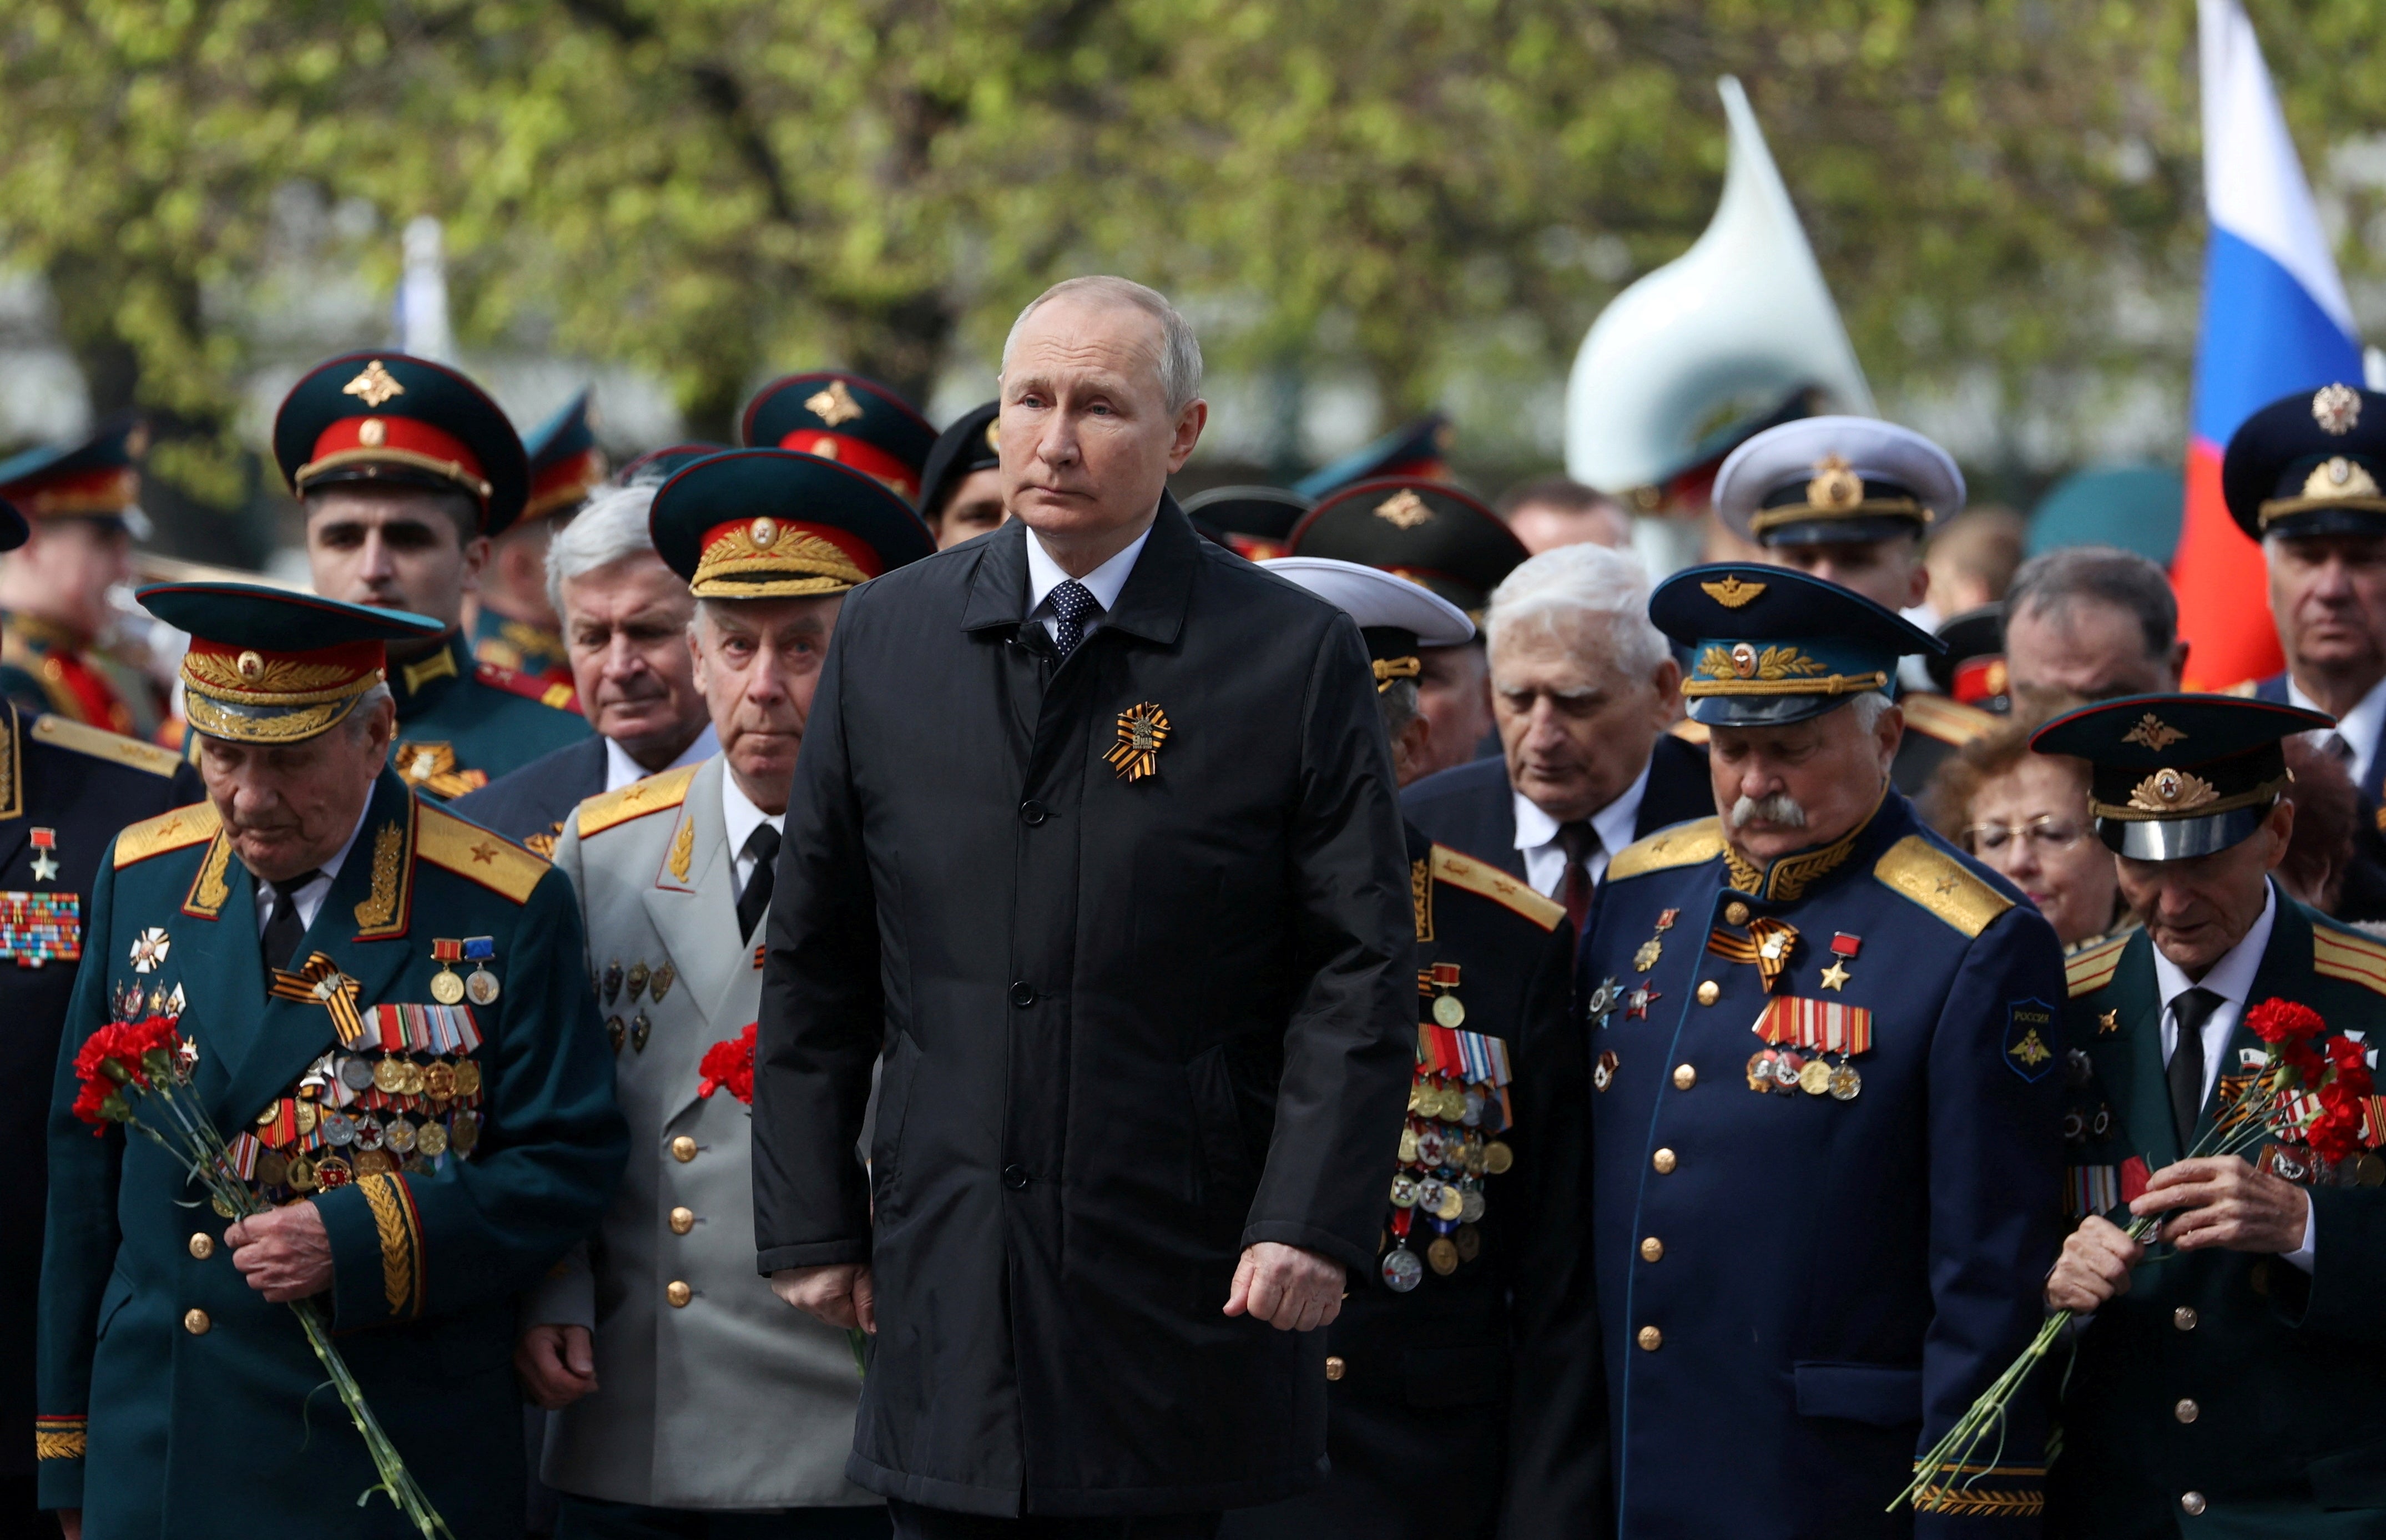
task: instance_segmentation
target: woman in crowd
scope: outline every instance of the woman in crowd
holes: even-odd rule
[[[2067,950],[2104,937],[2125,927],[2114,856],[2096,835],[2088,805],[2089,768],[2082,760],[2030,753],[2028,741],[2038,721],[2013,721],[1971,743],[1941,767],[1930,788],[1928,804],[1935,824],[1943,833],[2020,888],[2051,923]]]

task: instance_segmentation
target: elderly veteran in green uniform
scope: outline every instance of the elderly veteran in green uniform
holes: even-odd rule
[[[195,639],[181,671],[209,801],[132,824],[115,839],[94,894],[52,1100],[39,1376],[40,1497],[67,1515],[69,1535],[226,1537],[308,1531],[374,1536],[413,1533],[386,1502],[356,1503],[376,1479],[366,1447],[321,1391],[323,1372],[286,1302],[316,1299],[378,1419],[458,1540],[519,1534],[524,1477],[511,1350],[518,1298],[593,1226],[620,1175],[625,1144],[569,883],[537,858],[423,799],[384,764],[395,715],[383,678],[386,645],[437,635],[437,620],[241,584],[171,584],[142,591],[144,607]],[[169,1154],[112,1126],[99,1138],[74,1116],[73,1049],[110,1020],[171,1015],[197,1050],[197,1088],[240,1175],[273,1210],[231,1226],[202,1204]]]
[[[2287,896],[2274,878],[2295,822],[2280,739],[2334,725],[2329,716],[2283,704],[2203,695],[2138,695],[2080,707],[2039,730],[2033,747],[2090,760],[2098,834],[2117,854],[2122,893],[2145,928],[2073,956],[2068,965],[2068,1191],[2077,1225],[2043,1290],[2048,1307],[2090,1313],[2062,1386],[2063,1450],[2049,1475],[2047,1531],[2058,1536],[2386,1536],[2386,1192],[2375,1154],[2331,1164],[2301,1148],[2257,1144],[2254,1162],[2234,1155],[2181,1158],[2227,1115],[2267,1048],[2244,1022],[2254,1007],[2281,999],[2317,1010],[2331,1031],[2375,1036],[2386,989],[2386,945]],[[2151,1258],[2122,1228],[2146,1215],[2164,1215]]]
[[[654,496],[653,544],[697,599],[689,638],[721,749],[707,759],[582,802],[555,852],[578,894],[634,1156],[595,1243],[534,1295],[517,1359],[533,1396],[554,1408],[542,1476],[562,1495],[558,1540],[674,1535],[835,1540],[890,1533],[883,1500],[845,1478],[860,1387],[846,1333],[781,1304],[754,1265],[749,1081],[722,1069],[722,1057],[748,1066],[762,981],[758,947],[797,757],[837,612],[849,588],[934,552],[926,527],[876,480],[810,455],[767,449],[724,453],[683,470]]]
[[[1412,824],[1406,828],[1417,952],[1417,1052],[1407,1121],[1384,1163],[1389,1186],[1378,1265],[1353,1279],[1343,1311],[1328,1327],[1328,1477],[1325,1485],[1276,1504],[1228,1513],[1222,1540],[1309,1540],[1348,1534],[1375,1540],[1459,1540],[1587,1536],[1605,1530],[1604,1389],[1593,1334],[1581,1184],[1589,1076],[1568,1008],[1574,936],[1563,908],[1495,866],[1433,842]],[[1462,645],[1475,631],[1463,610],[1418,584],[1374,568],[1330,558],[1294,557],[1267,561],[1267,570],[1342,607],[1359,625],[1375,668],[1377,700],[1400,781],[1413,780],[1425,739],[1414,683],[1420,647]]]
[[[1927,1453],[2026,1346],[2041,1324],[2038,1292],[2059,1246],[2061,954],[2052,928],[2009,885],[1929,831],[1889,780],[1901,720],[1885,690],[1902,655],[1936,650],[1939,641],[1860,595],[1779,567],[1731,564],[1688,569],[1654,591],[1651,619],[1692,655],[1683,692],[1711,732],[1714,818],[1676,825],[1619,851],[1601,883],[1576,979],[1589,1020],[1595,1272],[1611,1407],[1619,1528],[1636,1539],[2035,1533],[2042,1505],[2041,1419],[2020,1408],[1990,1461],[1931,1471],[1913,1508],[1885,1514]]]
[[[392,765],[410,786],[440,800],[460,796],[540,756],[589,735],[571,688],[475,660],[462,623],[466,595],[478,586],[493,544],[523,512],[531,482],[525,452],[504,413],[471,380],[443,366],[393,352],[339,357],[307,373],[284,398],[273,428],[274,453],[291,489],[306,507],[306,548],[316,592],[343,601],[423,615],[442,623],[438,633],[390,642],[388,680],[397,710]]]
[[[1865,418],[1826,416],[1799,419],[1761,432],[1736,448],[1718,470],[1712,496],[1718,515],[1736,534],[1768,552],[1766,559],[1846,587],[1895,612],[1914,611],[1928,626],[1943,619],[1922,610],[1930,578],[1923,561],[1926,536],[1932,526],[1960,514],[1967,494],[1963,475],[1951,456],[1932,441],[1902,426]],[[1899,790],[1916,795],[1951,754],[1997,725],[1989,712],[1932,691],[1915,689],[1898,696],[1906,727],[1893,775]]]

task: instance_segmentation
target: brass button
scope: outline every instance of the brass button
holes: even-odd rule
[[[667,1285],[666,1296],[669,1302],[673,1308],[684,1308],[690,1302],[693,1293],[691,1286],[684,1281],[674,1280]]]
[[[2174,1409],[2175,1419],[2181,1424],[2190,1424],[2195,1421],[2200,1414],[2200,1409],[2194,1399],[2182,1397],[2177,1403]]]
[[[2192,1307],[2179,1306],[2175,1308],[2173,1314],[2173,1322],[2176,1329],[2181,1332],[2191,1332],[2197,1327],[2199,1318],[2197,1312]]]
[[[1661,1260],[1664,1253],[1664,1247],[1661,1238],[1650,1236],[1643,1239],[1639,1246],[1639,1254],[1643,1260],[1653,1263]]]
[[[673,1138],[669,1148],[674,1159],[684,1163],[693,1161],[697,1152],[697,1143],[692,1136],[683,1134]]]
[[[1325,1361],[1325,1377],[1331,1382],[1339,1382],[1344,1376],[1347,1371],[1346,1359],[1339,1356],[1329,1356]]]
[[[1693,1066],[1686,1062],[1676,1067],[1672,1075],[1673,1083],[1676,1089],[1686,1091],[1693,1087],[1697,1080],[1697,1073]]]
[[[191,1256],[196,1259],[205,1260],[210,1258],[215,1252],[217,1244],[214,1237],[205,1233],[195,1233],[189,1239],[188,1249]]]
[[[2179,1501],[2181,1509],[2189,1517],[2199,1516],[2204,1512],[2207,1505],[2205,1497],[2202,1493],[2191,1490],[2183,1494]]]
[[[195,1308],[187,1310],[183,1318],[183,1324],[187,1333],[194,1335],[204,1335],[211,1329],[211,1321],[207,1311],[202,1308]]]
[[[1725,918],[1727,923],[1734,925],[1745,925],[1751,918],[1751,910],[1744,902],[1735,900],[1727,905]]]
[[[1662,1346],[1663,1334],[1659,1328],[1652,1325],[1645,1325],[1638,1331],[1636,1338],[1638,1345],[1642,1350],[1654,1352]]]
[[[1677,1162],[1676,1154],[1670,1148],[1660,1148],[1652,1155],[1652,1167],[1658,1174],[1670,1174],[1676,1170]]]
[[[675,1207],[669,1213],[669,1225],[673,1233],[685,1236],[692,1229],[696,1220],[692,1210],[684,1207]]]
[[[1714,1004],[1721,995],[1720,985],[1714,981],[1709,980],[1700,983],[1696,991],[1695,996],[1699,1004],[1709,1006]]]

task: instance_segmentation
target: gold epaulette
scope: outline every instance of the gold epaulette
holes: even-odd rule
[[[220,818],[212,803],[201,802],[132,823],[119,833],[113,847],[113,867],[118,870],[144,859],[213,839],[220,827]]]
[[[2103,988],[2114,976],[2130,939],[2130,933],[2123,933],[2084,947],[2069,955],[2066,960],[2067,996],[2076,998]]]
[[[173,750],[65,719],[54,714],[42,716],[33,724],[33,735],[41,741],[69,751],[119,763],[162,777],[171,777],[182,764],[182,757]]]
[[[2336,929],[2315,923],[2313,970],[2318,975],[2355,983],[2380,995],[2386,995],[2386,944],[2362,933]]]
[[[1967,937],[1976,937],[2014,903],[1921,834],[1911,834],[1900,840],[1875,863],[1874,875],[1887,886],[1928,911]]]
[[[575,811],[576,833],[584,840],[600,832],[649,814],[680,807],[684,801],[698,766],[690,765],[637,781],[616,790],[583,801]]]
[[[1445,883],[1501,905],[1549,931],[1566,918],[1566,908],[1496,867],[1436,843],[1431,851],[1431,875],[1436,882]]]
[[[1703,746],[1711,742],[1711,730],[1707,724],[1686,717],[1675,721],[1665,730],[1670,735],[1686,743]]]
[[[1908,727],[1932,739],[1959,747],[1980,738],[2007,720],[1938,694],[1919,692],[1901,696],[1898,702]]]
[[[1719,818],[1708,817],[1667,827],[1626,847],[1614,856],[1605,870],[1604,881],[1613,883],[1652,872],[1712,860],[1722,855],[1726,846]]]
[[[550,870],[549,864],[516,844],[454,815],[427,801],[421,801],[416,847],[419,858],[443,869],[470,879],[519,904],[526,902],[540,879]]]
[[[2260,682],[2249,679],[2227,686],[2217,693],[2227,695],[2241,698],[2255,698]]]

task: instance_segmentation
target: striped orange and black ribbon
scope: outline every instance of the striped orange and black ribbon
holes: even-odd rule
[[[325,953],[312,953],[299,971],[272,970],[270,993],[273,997],[322,1004],[331,1015],[342,1046],[353,1045],[362,1034],[362,1021],[356,1002],[360,986],[356,979],[344,974]]]
[[[1770,917],[1759,917],[1750,920],[1745,937],[1720,927],[1712,930],[1706,948],[1713,954],[1737,963],[1753,964],[1759,970],[1763,989],[1769,994],[1788,966],[1799,934],[1790,923]]]

